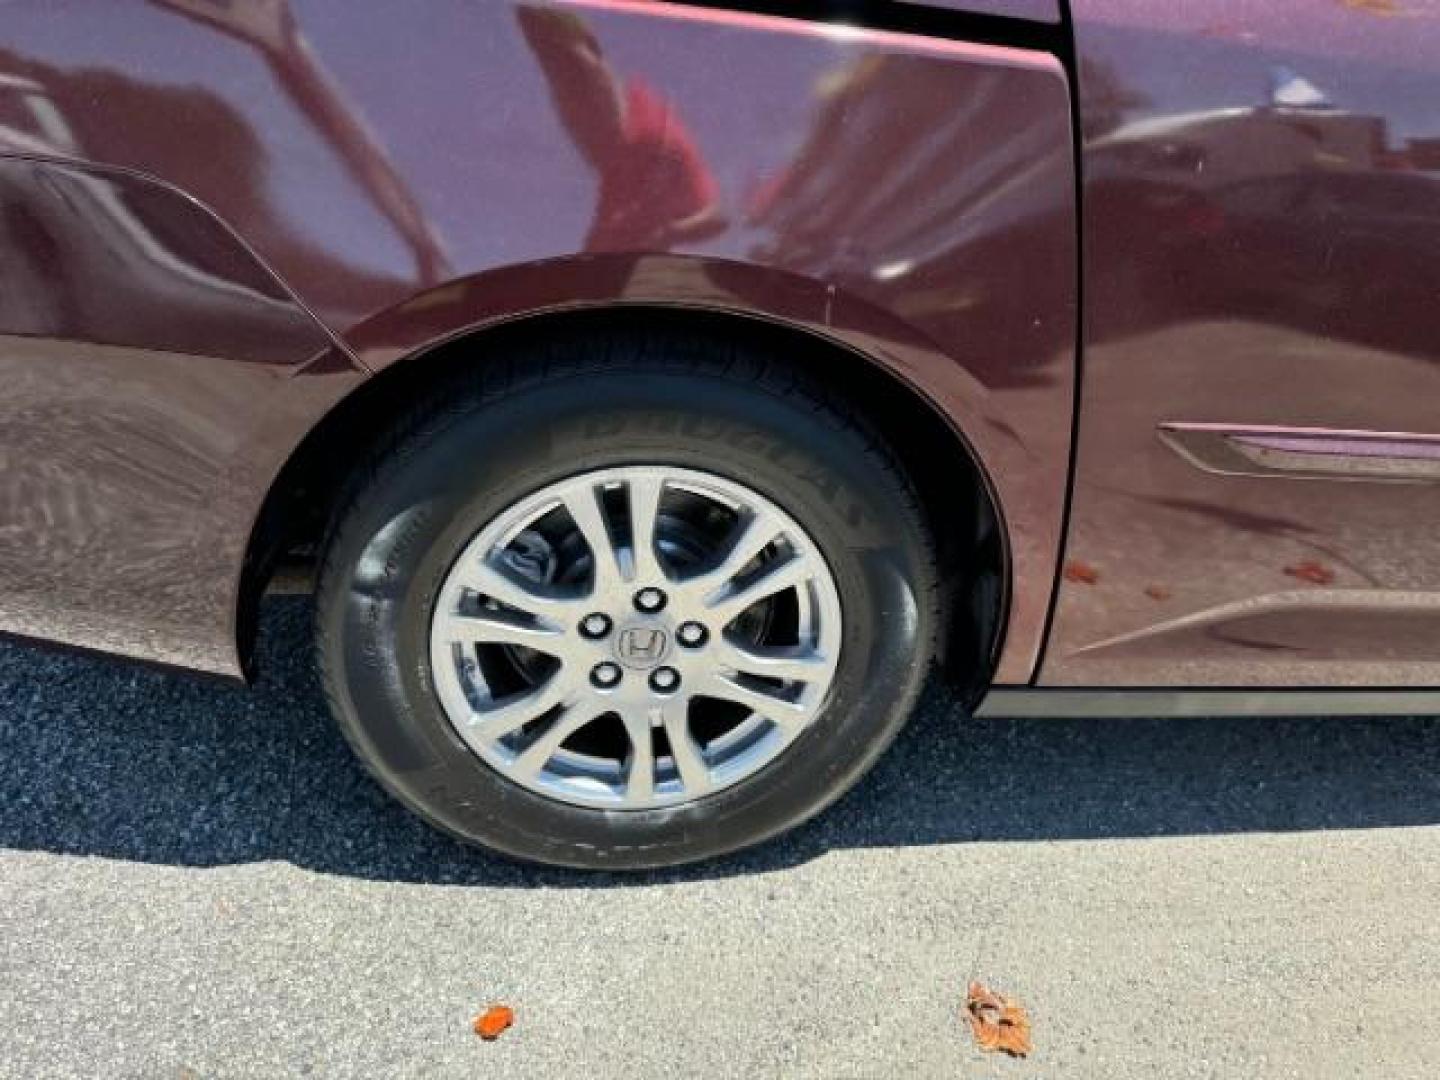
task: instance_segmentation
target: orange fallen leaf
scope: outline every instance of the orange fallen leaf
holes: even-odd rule
[[[1343,6],[1363,13],[1382,16],[1393,16],[1402,14],[1402,10],[1396,0],[1342,0]]]
[[[1099,573],[1097,569],[1086,563],[1075,560],[1065,563],[1063,574],[1066,581],[1085,584],[1095,584],[1099,579]]]
[[[1284,573],[1299,580],[1318,585],[1326,585],[1332,583],[1336,576],[1333,570],[1313,560],[1307,560],[1300,563],[1285,567]]]
[[[475,1019],[473,1026],[474,1031],[482,1040],[493,1041],[514,1023],[514,1011],[505,1005],[493,1005]]]
[[[1145,588],[1144,592],[1146,596],[1155,601],[1162,601],[1170,599],[1172,595],[1171,591],[1163,586],[1155,585],[1150,585]]]
[[[967,997],[966,1010],[972,1033],[981,1049],[988,1052],[999,1051],[1015,1057],[1025,1057],[1031,1053],[1030,1025],[1027,1012],[1020,1004],[990,990],[979,982],[971,981]]]

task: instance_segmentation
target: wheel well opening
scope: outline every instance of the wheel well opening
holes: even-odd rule
[[[967,444],[935,407],[899,379],[848,347],[803,330],[733,313],[629,306],[539,315],[464,334],[378,373],[337,406],[306,438],[277,477],[257,519],[246,558],[237,618],[240,650],[248,671],[252,669],[260,599],[273,580],[303,589],[319,555],[330,519],[354,470],[399,418],[458,378],[473,377],[476,363],[496,362],[518,347],[561,335],[622,334],[643,319],[646,334],[706,335],[737,349],[756,347],[809,377],[838,408],[868,428],[890,448],[915,487],[937,543],[947,620],[942,644],[945,672],[973,697],[985,688],[998,656],[1008,588],[1008,562],[1000,519],[988,486]]]

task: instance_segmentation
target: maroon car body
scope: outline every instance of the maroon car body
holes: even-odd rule
[[[821,3],[795,16],[638,0],[437,0],[417,8],[307,0],[227,5],[204,0],[16,1],[0,26],[0,630],[233,676],[244,672],[267,516],[290,461],[354,397],[420,363],[440,344],[504,324],[592,307],[701,309],[786,326],[857,353],[948,420],[959,465],[974,455],[1004,528],[1006,604],[992,671],[997,687],[1429,687],[1440,684],[1440,536],[1437,339],[1431,317],[1440,289],[1440,137],[1429,104],[1440,90],[1440,7],[1429,1],[1168,4],[1104,0],[911,0],[858,5],[860,21],[842,26]]]

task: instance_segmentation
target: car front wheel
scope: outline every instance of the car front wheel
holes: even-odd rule
[[[903,723],[930,665],[937,620],[933,548],[911,487],[877,438],[771,359],[757,354],[738,376],[722,347],[687,341],[684,363],[643,359],[665,350],[611,345],[603,354],[576,340],[573,363],[548,362],[510,365],[511,378],[459,385],[415,412],[359,477],[331,534],[318,598],[321,672],[340,725],[372,772],[403,802],[451,834],[530,861],[619,870],[682,863],[747,846],[795,826],[840,796],[872,764]]]

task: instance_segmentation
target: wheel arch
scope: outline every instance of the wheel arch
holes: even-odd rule
[[[372,374],[320,416],[271,483],[251,531],[236,605],[237,644],[247,670],[252,670],[259,601],[277,565],[287,554],[314,555],[350,468],[408,405],[483,357],[496,358],[509,345],[562,331],[622,331],[637,321],[761,344],[821,383],[892,446],[918,488],[941,545],[949,611],[946,654],[951,670],[983,684],[997,671],[1012,613],[1014,554],[1002,493],[975,432],[995,436],[982,408],[984,390],[966,369],[895,317],[825,285],[767,269],[648,255],[614,261],[591,257],[540,264],[448,283],[366,321],[344,335],[347,346]],[[741,281],[748,299],[735,295]],[[982,572],[966,573],[974,560]]]

